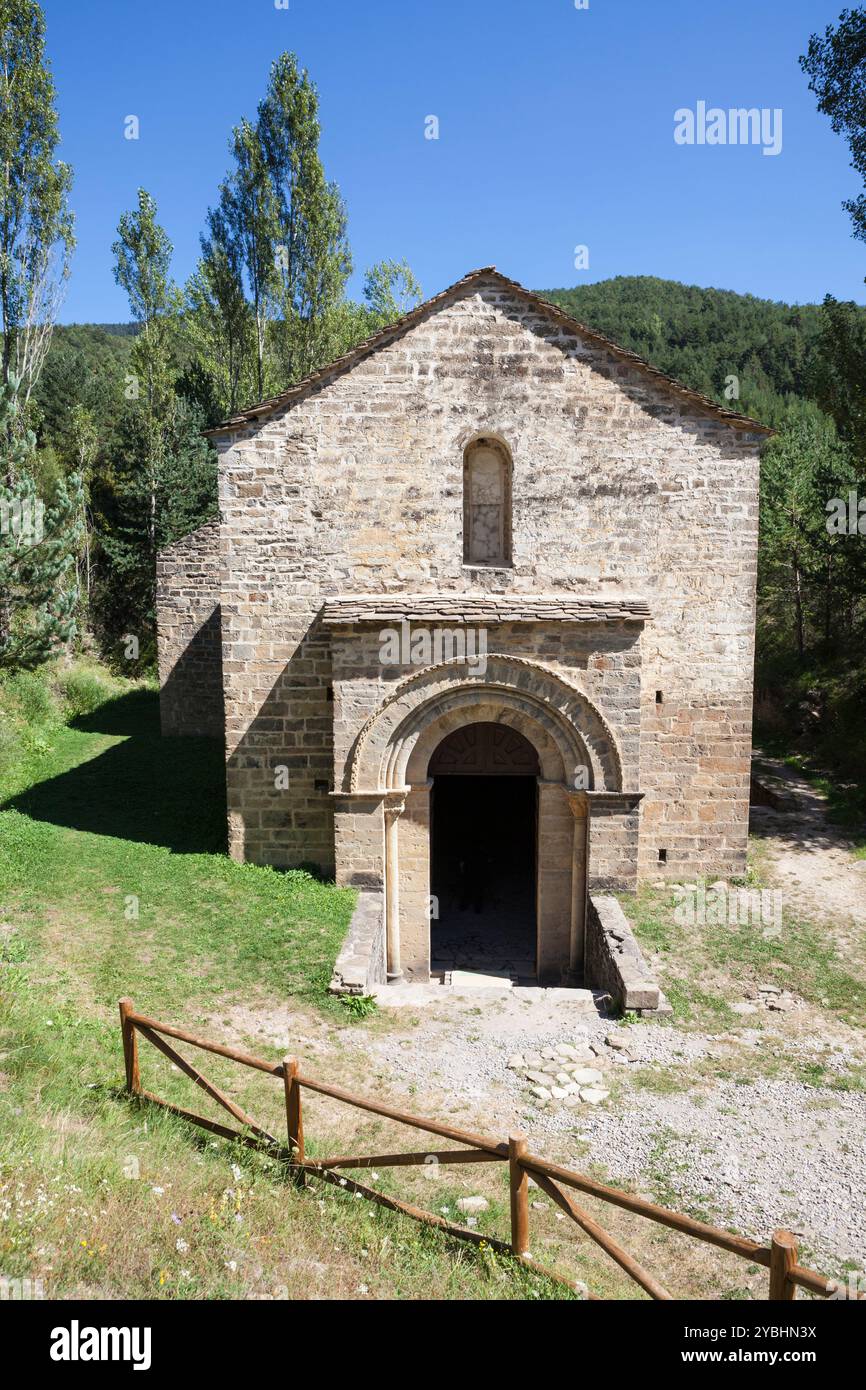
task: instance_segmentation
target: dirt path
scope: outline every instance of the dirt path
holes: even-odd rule
[[[762,781],[778,792],[783,809],[752,807],[751,830],[763,845],[770,878],[783,891],[785,911],[827,923],[842,953],[862,942],[862,930],[866,925],[866,859],[853,858],[854,843],[844,831],[830,822],[826,798],[798,773],[779,760],[759,754],[755,766]]]

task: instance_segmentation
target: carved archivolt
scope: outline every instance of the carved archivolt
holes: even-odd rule
[[[489,654],[483,674],[467,668],[465,660],[457,659],[419,670],[402,682],[362,727],[347,762],[344,791],[384,792],[425,780],[430,757],[441,739],[464,724],[476,722],[505,722],[521,732],[537,749],[543,779],[571,784],[584,768],[590,790],[622,791],[622,762],[615,735],[598,709],[580,689],[547,664],[504,654]]]

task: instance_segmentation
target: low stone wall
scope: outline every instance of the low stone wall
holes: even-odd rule
[[[750,806],[769,808],[776,811],[787,812],[796,808],[793,797],[786,791],[767,780],[763,780],[753,773],[751,778],[750,789]]]
[[[156,596],[161,725],[164,736],[201,736],[225,739],[225,722],[223,698],[222,646],[220,594],[219,522],[206,524],[158,553]]]
[[[376,985],[386,984],[386,962],[384,899],[381,891],[360,891],[355,910],[351,919],[343,945],[335,965],[329,989],[332,994],[368,995]]]
[[[616,899],[607,895],[590,894],[587,905],[585,981],[593,990],[603,989],[610,995],[612,1005],[622,1011],[648,1015],[670,1012],[670,1008],[657,983],[653,980],[624,912]]]

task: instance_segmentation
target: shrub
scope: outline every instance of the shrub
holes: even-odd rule
[[[57,721],[57,711],[50,686],[43,669],[28,671],[20,671],[5,678],[3,682],[3,705],[7,707],[11,706],[11,713],[18,716],[26,725],[39,725]]]
[[[109,679],[93,668],[81,666],[75,666],[59,675],[58,684],[62,694],[64,719],[68,722],[91,713],[115,694],[116,689]]]

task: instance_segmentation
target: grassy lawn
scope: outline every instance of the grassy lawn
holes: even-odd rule
[[[323,999],[333,962],[351,913],[353,896],[300,871],[283,873],[232,862],[224,855],[224,791],[221,749],[208,740],[160,739],[156,693],[135,688],[69,725],[48,728],[15,772],[15,781],[31,783],[3,800],[0,851],[0,900],[15,916],[21,948],[50,982],[54,997],[113,1011],[119,993],[132,995],[148,1012],[177,1013],[226,994],[227,983],[247,996],[261,986],[273,992]]]
[[[352,1020],[325,993],[332,966],[353,907],[353,896],[302,871],[283,872],[232,863],[225,855],[222,750],[205,740],[161,740],[155,691],[125,682],[53,703],[33,680],[17,688],[0,691],[3,737],[0,746],[0,1276],[41,1281],[46,1297],[133,1298],[558,1298],[569,1294],[493,1255],[447,1239],[337,1189],[315,1184],[297,1191],[272,1161],[208,1136],[147,1105],[140,1107],[123,1096],[117,999],[130,994],[141,1010],[219,1037],[213,1021],[233,1008],[291,1008],[348,1027]],[[267,1123],[284,1127],[280,1086],[200,1053],[193,1059]],[[157,1053],[142,1043],[143,1084],[168,1098],[216,1118],[217,1110]],[[507,1229],[507,1188],[485,1216],[491,1230]],[[444,1181],[435,1191],[436,1205],[457,1218],[454,1193]],[[332,1118],[326,1111],[313,1116],[325,1149]],[[378,1138],[375,1122],[361,1129],[362,1147]]]
[[[729,1028],[739,1021],[729,1005],[743,999],[744,986],[773,983],[857,1028],[866,1025],[866,988],[856,962],[844,960],[822,927],[785,911],[778,936],[766,936],[759,925],[679,924],[674,913],[678,901],[671,888],[645,888],[633,897],[624,895],[620,901],[646,954],[657,956],[664,990],[674,1010],[674,1022],[706,1028]],[[750,872],[749,887],[760,886],[760,866]]]

